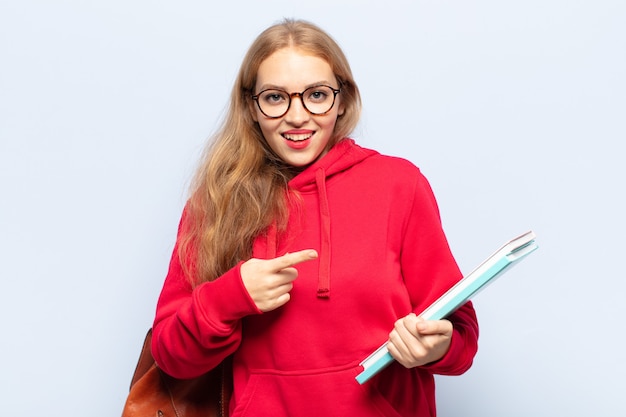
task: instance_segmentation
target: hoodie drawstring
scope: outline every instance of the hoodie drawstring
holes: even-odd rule
[[[321,230],[321,252],[319,258],[320,265],[318,281],[317,297],[322,298],[330,298],[330,272],[331,258],[330,215],[325,179],[326,175],[324,168],[317,169],[315,177],[319,195],[320,222]]]

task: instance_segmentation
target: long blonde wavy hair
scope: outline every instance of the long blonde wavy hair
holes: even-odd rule
[[[279,230],[284,230],[288,215],[288,182],[294,174],[271,149],[265,140],[258,125],[252,118],[252,101],[259,65],[276,51],[286,47],[294,47],[328,62],[340,85],[342,102],[345,107],[344,113],[337,120],[333,136],[328,145],[328,149],[353,131],[359,120],[361,109],[361,99],[348,62],[340,47],[330,36],[318,27],[306,21],[287,19],[264,30],[251,45],[242,63],[232,91],[228,110],[220,128],[211,139],[194,178],[179,235],[178,254],[185,273],[193,285],[216,279],[239,262],[251,257],[253,239],[265,231],[272,223],[276,224]]]

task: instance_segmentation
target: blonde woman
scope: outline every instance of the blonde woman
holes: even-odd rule
[[[180,225],[175,250],[157,307],[152,344],[153,355],[162,369],[176,378],[189,378],[203,374],[232,354],[234,388],[229,415],[238,416],[435,416],[434,374],[460,375],[470,367],[477,349],[478,325],[470,302],[446,320],[423,321],[415,315],[462,277],[444,235],[435,198],[426,179],[412,163],[361,147],[348,137],[358,122],[361,106],[359,92],[346,57],[335,41],[317,26],[303,21],[286,20],[267,29],[252,43],[237,77],[224,123],[212,140],[197,173]],[[360,361],[386,340],[395,362],[362,386],[355,381]]]

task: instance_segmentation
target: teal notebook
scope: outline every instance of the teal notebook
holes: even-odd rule
[[[505,244],[470,273],[462,279],[419,315],[426,320],[436,320],[443,319],[469,300],[513,265],[538,248],[535,242],[535,234],[531,230]],[[360,363],[364,370],[355,378],[361,385],[388,365],[394,360],[387,348],[387,343],[385,343]]]

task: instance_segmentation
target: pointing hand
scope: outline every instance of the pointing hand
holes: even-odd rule
[[[309,249],[292,253],[288,253],[282,256],[268,260],[264,260],[253,258],[243,263],[240,270],[241,276],[245,287],[259,310],[266,312],[271,311],[287,303],[290,299],[290,292],[293,287],[293,281],[297,278],[298,272],[294,266],[300,263],[317,258],[318,254],[315,250]]]

